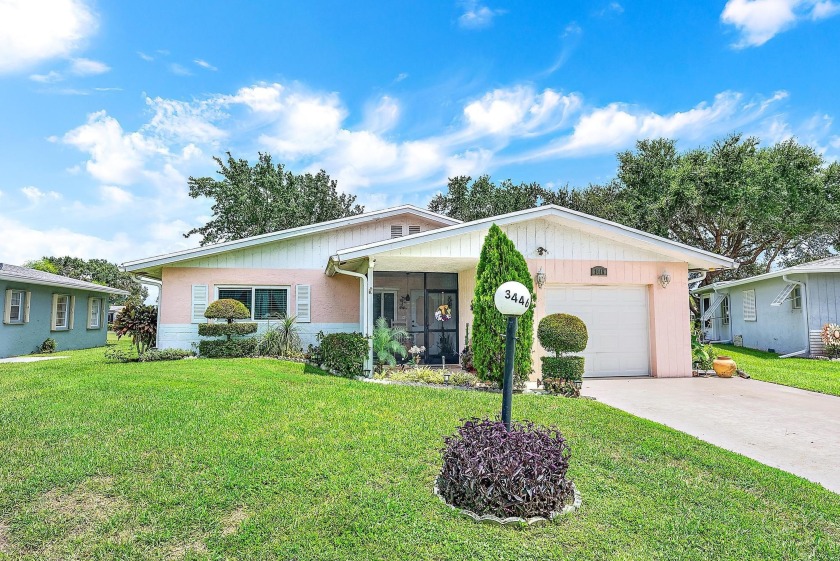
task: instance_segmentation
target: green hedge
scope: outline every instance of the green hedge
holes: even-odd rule
[[[588,341],[588,332],[586,326],[582,320],[576,316],[565,314],[551,314],[543,318],[539,323],[537,333],[538,338],[543,348],[550,352],[559,353],[581,352],[586,348]]]
[[[363,375],[363,365],[369,349],[367,339],[359,333],[334,333],[326,335],[322,332],[318,334],[319,344],[316,348],[310,347],[310,358],[312,362],[323,366],[327,369],[345,377],[352,377]]]
[[[257,329],[257,323],[250,322],[248,323],[207,323],[198,325],[198,334],[202,336],[212,337],[225,336],[241,336],[256,333]]]
[[[203,340],[199,342],[198,347],[200,356],[207,358],[237,358],[253,356],[256,351],[257,338],[249,338],[233,339],[229,341],[224,339],[210,340]]]
[[[173,348],[168,348],[164,349],[152,349],[148,350],[138,357],[139,362],[148,362],[163,361],[178,360],[196,355],[193,351]]]
[[[584,372],[584,357],[576,356],[567,356],[565,357],[542,357],[542,375],[544,379],[549,378],[558,378],[568,380],[581,380]]]

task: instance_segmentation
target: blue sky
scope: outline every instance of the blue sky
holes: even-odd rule
[[[607,181],[615,172],[615,152],[632,146],[636,138],[675,137],[688,149],[735,131],[757,135],[769,144],[793,136],[835,160],[840,153],[840,130],[833,120],[839,114],[840,4],[835,0],[793,0],[541,2],[469,1],[399,2],[114,2],[75,0],[0,0],[0,262],[20,263],[44,254],[68,254],[122,261],[197,245],[198,238],[184,239],[180,234],[207,221],[210,203],[187,197],[187,176],[214,174],[213,156],[229,151],[250,159],[265,150],[295,171],[325,169],[370,209],[406,202],[424,205],[451,175],[489,173],[495,178],[577,186]]]

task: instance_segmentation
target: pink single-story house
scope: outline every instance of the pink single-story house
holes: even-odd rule
[[[485,234],[494,223],[504,230],[527,260],[536,282],[535,324],[547,314],[561,312],[577,315],[587,324],[590,336],[585,355],[587,377],[622,376],[686,377],[691,375],[688,293],[689,273],[734,267],[733,260],[563,207],[549,205],[465,223],[408,204],[351,217],[124,263],[124,269],[161,286],[158,347],[190,348],[198,339],[197,324],[207,321],[203,315],[206,305],[219,298],[235,298],[246,304],[262,330],[282,313],[296,316],[305,343],[314,343],[317,332],[372,332],[375,318],[385,317],[391,325],[403,326],[417,345],[426,346],[426,363],[456,363],[472,320],[470,305],[474,290],[476,268]],[[434,313],[442,303],[452,307],[451,320],[438,322]],[[539,378],[539,361],[535,361],[534,379]],[[535,339],[535,356],[544,354]]]

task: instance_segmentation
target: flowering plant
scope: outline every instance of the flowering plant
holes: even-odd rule
[[[420,359],[420,355],[426,351],[426,347],[422,346],[418,347],[419,346],[413,345],[408,351],[412,358],[411,359],[415,365],[419,365]]]
[[[821,338],[825,347],[826,355],[831,356],[840,355],[840,325],[831,323],[829,323],[824,325],[821,331]]]
[[[444,322],[450,320],[452,317],[451,310],[449,306],[444,304],[444,305],[439,306],[435,313],[435,318],[439,321]]]

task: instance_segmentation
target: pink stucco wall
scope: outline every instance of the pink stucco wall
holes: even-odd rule
[[[650,322],[650,349],[651,375],[658,377],[691,377],[691,353],[689,331],[688,286],[688,264],[666,262],[563,260],[538,258],[527,260],[533,277],[542,266],[547,278],[547,286],[551,284],[626,285],[644,285],[648,287]],[[467,323],[472,324],[472,314],[469,308],[475,286],[475,268],[459,272],[460,328],[463,335]],[[535,329],[539,320],[545,315],[545,298],[541,297],[545,289],[536,288]],[[590,268],[597,265],[607,266],[609,273],[608,277],[591,277]],[[658,276],[667,269],[673,279],[665,290],[658,283]],[[534,334],[534,365],[540,364],[538,358],[545,354]],[[539,378],[538,366],[531,378]]]
[[[215,297],[215,287],[230,285],[276,286],[289,286],[289,306],[292,314],[295,309],[295,284],[311,285],[311,322],[316,323],[359,323],[359,282],[356,278],[339,275],[329,277],[319,270],[259,269],[169,267],[162,270],[163,287],[161,309],[161,323],[166,324],[186,324],[191,322],[191,286],[197,284],[205,284],[209,287],[211,302]]]

